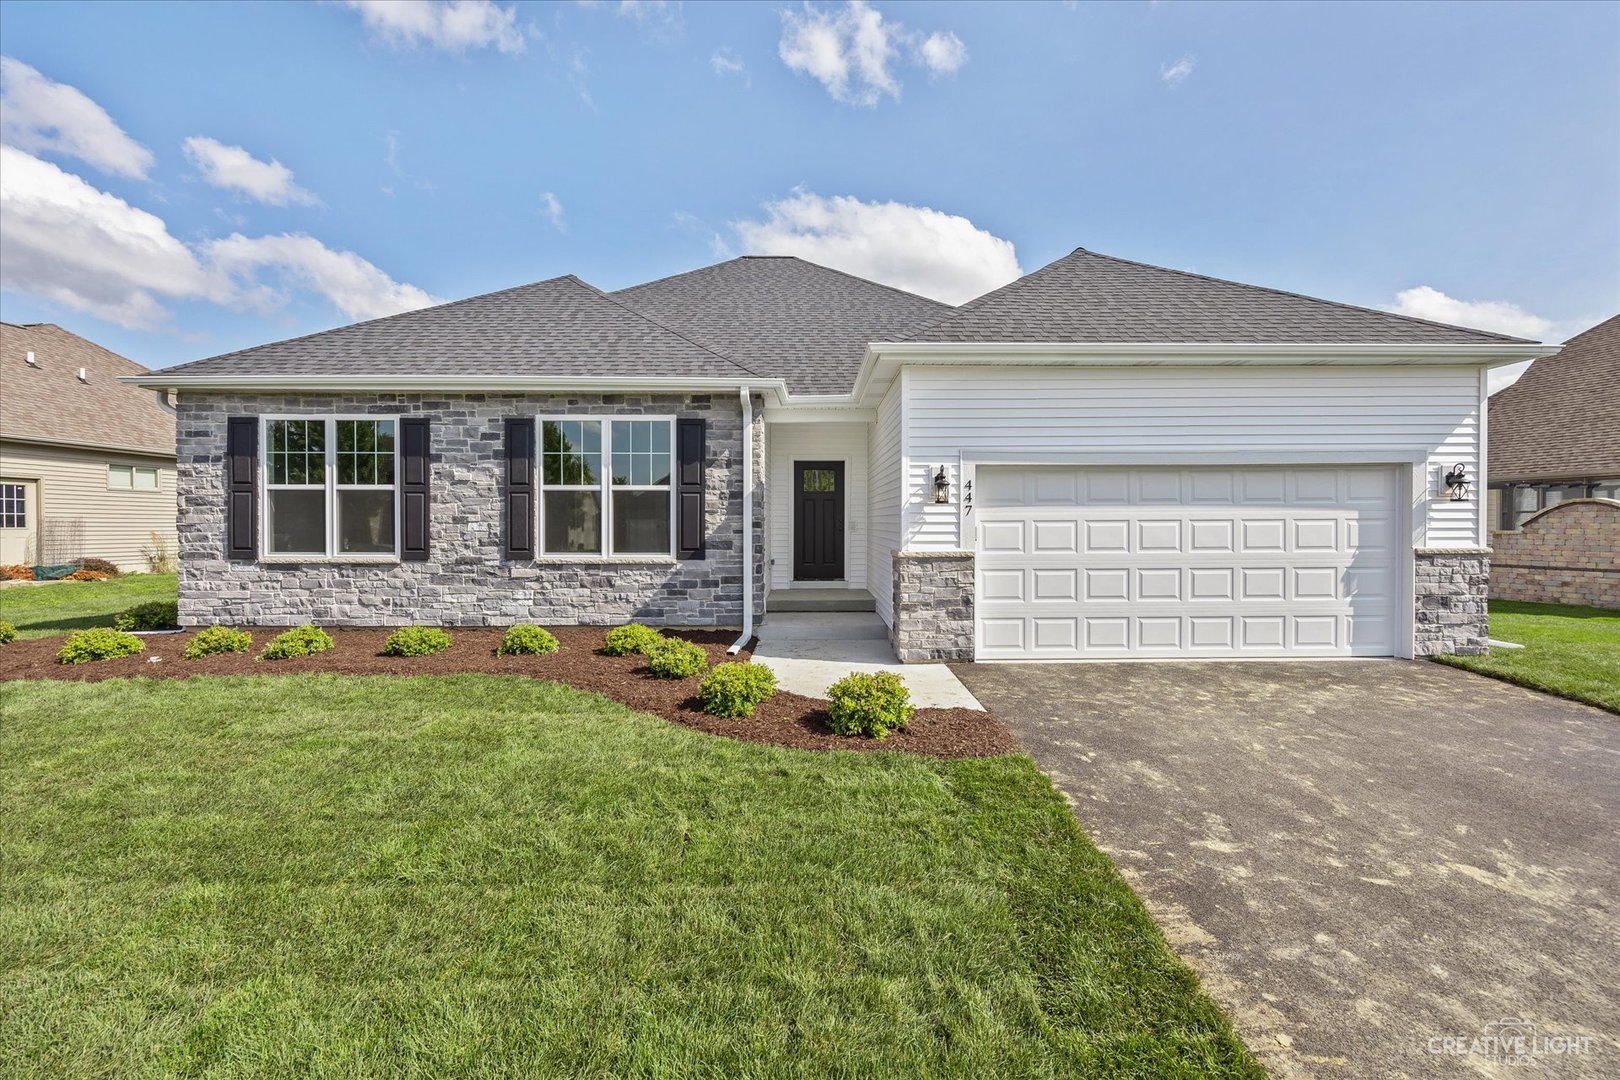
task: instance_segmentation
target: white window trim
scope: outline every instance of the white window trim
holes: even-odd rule
[[[597,562],[608,560],[623,562],[673,562],[676,558],[677,533],[676,528],[676,478],[678,470],[675,415],[671,414],[566,413],[537,415],[535,462],[536,476],[536,561]],[[612,425],[614,421],[645,422],[664,422],[669,428],[670,481],[663,485],[612,485]],[[544,425],[548,423],[592,421],[601,423],[602,463],[599,483],[595,485],[547,485],[544,480]],[[614,491],[663,491],[668,493],[670,546],[667,551],[618,553],[612,549]],[[549,491],[599,491],[601,498],[601,550],[597,552],[550,552],[545,549],[545,493]]]
[[[321,414],[273,414],[260,416],[257,459],[260,545],[259,561],[266,563],[400,563],[402,500],[399,495],[401,472],[401,416],[397,414]],[[336,424],[340,421],[392,421],[394,425],[394,483],[386,485],[341,485],[341,490],[386,490],[394,493],[394,547],[392,552],[366,553],[341,553],[337,546],[337,495],[338,491],[336,459],[337,451]],[[319,484],[270,484],[268,464],[268,427],[278,421],[323,421],[326,426],[324,466],[326,482]],[[320,490],[325,492],[325,553],[278,553],[269,551],[269,492],[273,490]]]
[[[144,466],[114,462],[109,462],[107,466],[107,487],[108,491],[153,492],[162,490],[162,469],[152,466]],[[112,482],[114,470],[128,470],[129,485],[117,485]],[[136,482],[138,475],[144,472],[152,475],[153,487],[140,487]]]

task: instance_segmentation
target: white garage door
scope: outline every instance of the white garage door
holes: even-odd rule
[[[1393,655],[1398,627],[1397,484],[1393,468],[1108,468],[980,466],[976,472],[978,657],[982,659],[1102,659]]]

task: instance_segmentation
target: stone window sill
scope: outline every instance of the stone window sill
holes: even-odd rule
[[[401,565],[402,560],[394,556],[369,557],[357,556],[290,556],[262,556],[257,562],[264,565],[363,565],[378,566]]]
[[[608,556],[588,555],[544,555],[532,560],[532,565],[543,566],[639,565],[674,566],[680,561],[669,555],[622,555]]]

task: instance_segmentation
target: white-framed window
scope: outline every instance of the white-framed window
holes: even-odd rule
[[[159,472],[158,468],[111,464],[108,467],[108,489],[115,490],[157,491],[159,487]]]
[[[673,417],[574,416],[540,417],[539,476],[541,491],[538,505],[541,554],[551,557],[674,555]]]
[[[264,554],[271,557],[311,556],[385,560],[398,558],[398,417],[389,416],[275,416],[262,418],[261,455]]]
[[[25,485],[20,483],[0,483],[0,528],[24,528],[28,527],[27,512],[27,493]]]

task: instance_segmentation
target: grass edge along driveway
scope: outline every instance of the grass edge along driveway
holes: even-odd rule
[[[1059,795],[1026,755],[945,762],[906,754],[811,753],[746,744],[686,731],[558,684],[513,677],[299,676],[6,683],[0,754],[0,997],[8,1002],[0,1058],[38,1075],[1034,1076],[1207,1077],[1263,1075],[1106,857],[1087,840]]]
[[[1490,637],[1525,646],[1521,649],[1492,648],[1487,654],[1475,656],[1434,656],[1435,661],[1620,713],[1620,611],[1587,607],[1494,600],[1490,601]]]
[[[137,604],[159,600],[175,600],[177,593],[177,576],[173,574],[131,574],[103,581],[61,581],[0,587],[0,620],[14,624],[21,638],[34,638],[65,634],[74,630],[100,626],[111,626],[115,615]]]

